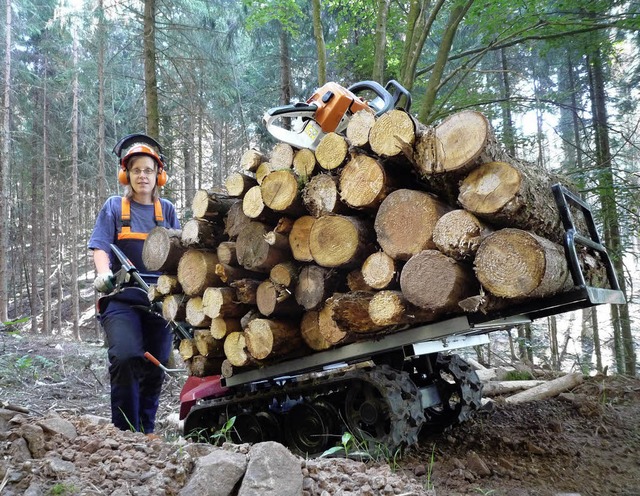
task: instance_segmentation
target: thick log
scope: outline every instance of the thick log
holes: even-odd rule
[[[412,304],[406,299],[401,291],[391,290],[383,290],[374,294],[369,303],[369,314],[373,323],[379,326],[393,326],[401,324],[416,324],[434,321],[437,317],[436,313],[432,311],[419,308]]]
[[[225,339],[227,335],[233,332],[241,332],[242,330],[240,319],[238,318],[217,317],[211,320],[211,324],[209,330],[211,335],[214,339],[221,340]]]
[[[470,268],[462,263],[435,250],[424,250],[411,258],[404,266],[400,278],[401,291],[409,302],[421,308],[440,314],[457,314],[461,312],[458,302],[478,292],[479,285]]]
[[[391,181],[387,175],[383,166],[378,160],[363,154],[357,154],[352,157],[345,166],[340,174],[339,187],[340,197],[343,202],[353,208],[373,210],[377,208],[392,189]]]
[[[320,141],[316,149],[315,154],[318,165],[323,169],[329,171],[336,169],[345,163],[348,157],[348,145],[344,137],[334,132],[329,132]]]
[[[355,341],[358,336],[348,328],[343,328],[337,324],[333,317],[334,297],[330,297],[325,303],[318,313],[318,325],[323,338],[332,346],[340,344],[341,345],[347,344]],[[334,296],[339,296],[339,294],[335,294]]]
[[[294,151],[291,145],[283,142],[279,142],[274,145],[271,152],[269,161],[271,165],[272,171],[291,169],[293,164]]]
[[[225,219],[225,229],[224,231],[231,240],[235,240],[237,237],[252,220],[244,214],[242,201],[238,200],[234,205],[230,207],[229,211]]]
[[[335,295],[330,298],[332,314],[332,318],[340,328],[345,329],[358,334],[366,334],[375,333],[384,329],[384,327],[377,324],[372,320],[369,311],[369,305],[375,293],[365,292],[350,292],[339,295]]]
[[[185,294],[190,296],[197,295],[201,295],[207,287],[214,286],[223,286],[222,282],[215,272],[215,268],[218,263],[218,259],[215,253],[207,251],[195,249],[189,249],[181,258],[178,268],[178,279],[182,287]]]
[[[236,247],[234,241],[222,241],[218,246],[216,250],[217,255],[220,263],[228,265],[238,265],[238,262],[236,254]]]
[[[232,282],[228,285],[236,290],[237,301],[240,303],[255,305],[256,303],[256,299],[257,289],[262,280],[248,279],[241,279]]]
[[[376,120],[373,112],[364,109],[355,113],[350,120],[347,126],[346,132],[346,136],[351,146],[362,148],[369,148],[369,134]]]
[[[263,273],[257,272],[246,269],[242,267],[228,265],[220,263],[216,265],[215,272],[224,283],[228,285],[237,280],[246,279],[262,279],[267,276]]]
[[[318,174],[311,178],[302,191],[302,200],[307,210],[313,217],[317,218],[323,215],[332,214],[343,214],[348,212],[349,208],[340,198],[338,190],[338,177],[324,173]]]
[[[183,339],[179,342],[178,351],[180,355],[183,360],[188,360],[199,353],[194,339]]]
[[[246,305],[238,302],[236,298],[236,290],[229,287],[208,287],[204,292],[202,298],[203,310],[206,315],[213,319],[220,317],[240,317],[248,311],[249,307]]]
[[[195,192],[191,205],[194,218],[213,220],[219,219],[228,213],[229,209],[237,200],[221,194],[206,191],[201,189]]]
[[[197,349],[199,354],[206,357],[224,357],[224,340],[217,340],[211,335],[210,331],[207,327],[206,329],[194,329],[194,336],[193,340]]]
[[[320,266],[352,268],[358,266],[372,251],[373,230],[370,223],[360,218],[349,216],[332,215],[319,217],[314,222],[309,235],[309,248],[314,261]]]
[[[287,288],[292,288],[296,286],[298,282],[298,277],[300,273],[301,269],[300,265],[292,261],[288,261],[277,264],[270,271],[269,277],[274,284]]]
[[[224,349],[225,355],[230,364],[236,367],[243,367],[255,364],[255,360],[250,355],[247,350],[244,332],[232,332],[224,339]]]
[[[267,279],[258,286],[256,298],[257,307],[261,314],[267,317],[276,316],[294,316],[302,313],[303,309],[296,301],[291,292],[282,286],[275,285],[271,280]]]
[[[241,157],[240,166],[243,171],[250,172],[256,172],[261,163],[265,161],[263,153],[256,149],[252,148],[245,151]]]
[[[203,219],[194,218],[187,221],[184,225],[182,231],[181,240],[183,245],[190,248],[211,249],[216,249],[220,242],[226,239],[221,226]]]
[[[382,203],[376,214],[374,226],[378,242],[385,253],[397,260],[406,260],[423,250],[436,248],[432,236],[437,221],[447,212],[452,209],[429,193],[407,189],[399,189],[389,194]]]
[[[158,278],[156,285],[157,290],[163,295],[167,295],[182,292],[182,288],[178,280],[177,276],[173,275],[165,274],[161,274]]]
[[[298,180],[295,174],[292,170],[277,170],[268,175],[263,181],[260,186],[262,200],[267,207],[275,212],[296,217],[302,215],[306,212],[304,208],[299,190]]]
[[[168,321],[184,321],[186,318],[186,304],[189,298],[189,297],[183,294],[170,294],[163,299],[162,308],[163,318]]]
[[[473,170],[461,183],[458,201],[468,211],[498,227],[512,227],[530,231],[557,243],[562,243],[564,233],[551,187],[553,183],[560,182],[559,178],[532,164],[512,160],[508,163],[504,161],[486,163]]]
[[[458,209],[445,213],[437,222],[433,231],[433,240],[436,246],[442,253],[455,259],[469,261],[473,259],[482,240],[494,230],[469,211]]]
[[[190,376],[201,377],[220,375],[222,367],[223,359],[218,357],[208,357],[197,355],[186,361],[187,371]]]
[[[150,271],[156,271],[174,274],[176,273],[180,259],[187,249],[181,243],[181,231],[158,226],[152,229],[149,233],[143,245],[142,260],[146,269]]]
[[[474,263],[475,272],[482,286],[493,295],[506,298],[531,298],[549,296],[570,289],[573,285],[563,247],[530,232],[517,229],[506,228],[495,232],[485,238],[478,249]]]
[[[234,197],[243,197],[246,192],[252,187],[257,185],[257,181],[254,177],[238,172],[230,173],[225,180],[224,185],[229,196]]]
[[[575,387],[583,382],[584,378],[583,373],[570,373],[559,378],[534,387],[506,398],[505,402],[509,404],[518,404],[526,402],[540,400],[552,397]]]
[[[305,312],[302,317],[300,325],[301,336],[308,347],[315,351],[322,351],[331,348],[332,344],[325,339],[320,330],[319,315],[319,311],[311,310]]]
[[[403,154],[406,147],[412,147],[416,139],[416,121],[412,118],[410,114],[402,110],[392,110],[385,113],[376,120],[369,133],[369,143],[373,151],[378,155],[382,157],[395,157]]]
[[[313,261],[313,257],[310,250],[310,235],[315,219],[313,216],[301,216],[294,223],[291,231],[289,234],[289,242],[293,258],[298,261],[307,262]]]
[[[373,289],[380,290],[397,286],[400,271],[398,262],[384,252],[377,252],[370,255],[365,260],[361,269],[362,276],[366,285]]]
[[[302,268],[298,277],[298,281],[294,291],[295,299],[301,306],[307,310],[317,309],[328,298],[338,289],[341,278],[336,270],[322,267],[312,264]]]
[[[298,176],[305,182],[315,173],[317,164],[316,158],[314,152],[308,149],[304,148],[295,152],[293,160],[293,169]]]
[[[198,296],[188,299],[186,306],[186,321],[194,327],[196,328],[209,327],[211,322],[211,318],[205,314],[204,310],[202,297]]]
[[[262,319],[258,318],[251,321],[244,333],[247,347],[249,354],[254,358],[258,360],[277,357],[299,350],[305,346],[298,328],[299,322],[296,320],[284,320]]]
[[[242,200],[242,206],[244,214],[249,218],[253,220],[258,220],[267,222],[271,222],[276,218],[276,214],[271,209],[266,206],[262,197],[262,191],[260,186],[256,185],[248,190]]]
[[[268,272],[278,263],[289,260],[291,255],[288,250],[282,250],[271,245],[265,240],[265,236],[270,230],[266,225],[258,222],[251,222],[238,237],[236,241],[236,252],[239,263],[246,269],[258,272]]]

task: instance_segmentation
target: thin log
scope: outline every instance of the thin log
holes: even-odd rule
[[[363,219],[351,216],[330,215],[332,216],[323,216],[315,220],[311,229],[309,237],[309,248],[313,259],[318,265],[326,267],[342,267],[346,268],[359,266],[372,250],[373,230],[370,223]]]
[[[406,260],[423,250],[436,248],[433,239],[433,232],[437,221],[452,208],[442,202],[432,195],[422,191],[407,189],[399,189],[389,194],[382,203],[377,211],[374,226],[378,242],[385,253],[397,260]]]
[[[303,314],[300,325],[301,335],[304,341],[308,347],[315,351],[321,351],[326,350],[332,347],[332,344],[325,339],[320,330],[319,312],[314,310],[307,311]]]
[[[207,287],[214,286],[223,286],[222,282],[215,272],[215,268],[218,263],[218,259],[215,253],[207,251],[195,249],[189,249],[181,258],[178,268],[178,279],[183,289],[184,293],[190,296],[195,295],[201,295]]]
[[[462,263],[435,250],[424,250],[411,258],[404,266],[400,278],[401,291],[409,302],[421,308],[440,314],[458,314],[462,312],[457,302],[478,293],[479,285],[470,268]]]
[[[301,216],[294,223],[291,231],[289,235],[289,241],[292,255],[295,260],[305,262],[313,261],[313,257],[310,250],[310,235],[312,227],[315,222],[315,218],[311,216]]]
[[[156,285],[158,291],[163,295],[167,295],[182,292],[182,288],[178,280],[177,276],[173,275],[165,274],[161,274],[158,278]]]
[[[369,291],[373,292],[375,289],[368,285],[364,279],[361,269],[354,269],[347,274],[347,286],[350,291]]]
[[[401,291],[391,290],[383,290],[374,294],[369,303],[369,314],[373,323],[379,326],[393,326],[401,324],[410,324],[412,325],[434,321],[438,315],[432,311],[419,308],[412,304],[406,299]]]
[[[225,187],[228,195],[232,197],[243,197],[246,192],[253,186],[257,185],[257,180],[252,176],[238,172],[233,172],[227,176],[224,182]]]
[[[330,297],[339,287],[341,280],[339,273],[334,269],[326,268],[313,264],[302,268],[299,275],[297,284],[294,291],[296,301],[307,310],[318,309],[326,299]]]
[[[506,228],[495,232],[485,238],[478,249],[474,263],[475,272],[482,286],[493,295],[506,298],[532,298],[552,295],[570,289],[573,285],[563,247],[528,231],[518,229]]]
[[[258,318],[251,321],[244,333],[248,351],[252,357],[259,360],[281,356],[299,350],[305,346],[298,328],[298,320],[284,320],[262,319]]]
[[[350,292],[339,295],[335,295],[330,298],[333,319],[339,327],[360,334],[369,334],[381,331],[384,327],[377,324],[372,320],[369,311],[369,305],[375,293],[363,292]]]
[[[221,374],[223,359],[219,357],[207,357],[199,355],[196,355],[186,362],[187,369],[190,376],[201,377],[205,377],[219,375]]]
[[[346,131],[346,136],[351,146],[362,148],[369,148],[369,134],[375,122],[375,115],[371,112],[365,109],[363,109],[355,113],[349,121]]]
[[[240,303],[255,305],[256,301],[257,288],[262,281],[263,280],[249,279],[241,279],[232,282],[228,285],[236,290],[237,300]]]
[[[216,265],[215,272],[223,283],[228,285],[237,280],[244,279],[262,279],[266,277],[264,273],[248,270],[242,267],[228,265],[220,263]]]
[[[223,232],[222,227],[217,224],[203,219],[194,218],[187,221],[184,225],[182,231],[181,240],[183,245],[190,248],[211,249],[215,249],[226,237]]]
[[[238,237],[236,241],[236,252],[239,263],[246,269],[258,272],[264,272],[268,273],[276,264],[290,259],[290,251],[279,249],[269,244],[265,239],[265,234],[269,233],[269,228],[264,224],[257,222],[251,222]]]
[[[275,316],[293,316],[302,313],[303,309],[297,302],[289,290],[281,286],[274,284],[271,280],[267,279],[258,286],[256,298],[257,307],[261,314],[268,317]]]
[[[530,389],[545,383],[547,381],[537,380],[517,380],[513,381],[490,381],[483,383],[482,394],[486,397],[508,394]]]
[[[325,303],[318,313],[318,323],[320,331],[324,340],[332,345],[344,345],[355,341],[358,336],[348,328],[343,328],[337,324],[333,317],[334,297],[330,297]],[[339,294],[335,294],[334,296],[339,296]]]
[[[150,231],[143,245],[142,260],[145,268],[150,271],[156,271],[174,274],[176,273],[180,259],[187,249],[181,242],[181,230],[168,229],[164,227],[158,226]]]
[[[225,232],[231,240],[235,240],[237,237],[252,220],[243,213],[243,202],[239,200],[230,208],[225,220]]]
[[[224,349],[225,355],[230,364],[236,367],[243,367],[255,364],[255,360],[250,355],[247,350],[244,332],[232,332],[224,339]]]
[[[189,298],[189,297],[183,294],[170,294],[163,299],[162,308],[163,318],[168,321],[177,321],[175,322],[185,321],[186,317],[186,304]]]
[[[269,277],[274,284],[287,288],[292,288],[296,286],[301,269],[300,265],[292,261],[287,261],[275,265],[270,272]]]
[[[349,209],[347,205],[340,199],[338,188],[338,177],[325,173],[318,174],[311,178],[302,191],[302,200],[307,210],[313,217],[317,218],[323,215],[332,214],[343,214],[348,213]]]
[[[416,122],[410,114],[402,110],[395,109],[385,113],[376,120],[369,133],[369,143],[373,151],[378,155],[382,157],[395,157],[403,154],[405,146],[412,147],[416,139]]]
[[[211,324],[209,329],[211,336],[215,339],[219,340],[223,340],[228,335],[232,332],[241,332],[242,330],[240,319],[238,318],[217,317],[211,320]]]
[[[345,163],[348,157],[348,145],[344,137],[334,132],[329,132],[320,141],[315,151],[315,155],[319,166],[323,169],[329,171],[336,169]]]
[[[204,329],[194,329],[194,336],[193,340],[200,355],[207,357],[224,357],[224,340],[216,340],[211,334],[208,328]]]
[[[248,172],[255,172],[261,163],[265,161],[265,158],[262,152],[254,148],[250,148],[244,152],[241,158],[240,165],[242,170]]]
[[[363,263],[361,270],[362,276],[367,286],[377,290],[387,289],[398,285],[399,273],[399,263],[384,252],[377,252],[368,256]]]
[[[269,174],[275,170],[272,165],[268,162],[263,162],[258,168],[256,172],[256,180],[259,186],[264,180]]]
[[[279,233],[274,230],[269,232],[264,235],[264,238],[267,243],[275,248],[280,250],[284,250],[288,252],[290,249],[288,235],[286,234]]]
[[[283,142],[279,142],[274,145],[271,152],[269,162],[271,165],[272,171],[291,169],[293,164],[294,151],[291,145]]]
[[[277,170],[268,175],[262,182],[260,186],[262,200],[267,207],[275,212],[296,217],[303,215],[305,211],[299,191],[298,179],[292,170],[289,169],[285,170]]]
[[[203,302],[202,297],[198,296],[188,299],[186,306],[186,321],[194,327],[196,328],[209,327],[212,319],[204,313]]]
[[[228,213],[229,209],[237,200],[227,196],[201,189],[195,192],[192,202],[192,211],[195,218],[213,220],[219,219]]]
[[[218,246],[216,250],[217,255],[220,263],[228,265],[238,265],[238,262],[236,254],[236,247],[234,241],[222,241]]]
[[[433,239],[434,243],[439,250],[446,255],[458,260],[472,261],[482,240],[494,230],[470,212],[462,209],[458,209],[445,213],[436,223],[433,232]]]
[[[296,151],[293,160],[293,169],[298,176],[305,182],[314,175],[317,167],[317,161],[314,152],[305,148]]]
[[[196,345],[194,339],[182,339],[179,344],[178,350],[180,355],[183,360],[188,360],[199,353]]]
[[[363,154],[357,154],[350,159],[343,169],[340,175],[339,186],[340,198],[347,205],[356,209],[362,209],[373,210],[377,209],[386,196],[392,191],[391,181],[386,173],[384,168],[378,160]]]
[[[236,290],[230,287],[208,287],[204,292],[202,298],[203,310],[206,315],[213,319],[219,317],[240,317],[246,313],[249,309],[247,305],[238,302],[236,298]]]
[[[527,390],[505,398],[505,402],[509,404],[518,404],[526,402],[540,400],[552,397],[575,387],[583,382],[584,378],[583,373],[571,373],[554,380],[545,383]]]
[[[150,284],[147,292],[148,300],[153,303],[154,302],[160,301],[164,298],[165,294],[164,294],[158,289],[157,284]]]
[[[246,216],[253,220],[257,220],[269,222],[275,219],[276,215],[263,201],[261,186],[257,185],[248,190],[242,200],[243,211]]]

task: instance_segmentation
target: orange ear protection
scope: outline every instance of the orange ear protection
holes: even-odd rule
[[[136,155],[146,155],[151,157],[156,162],[158,170],[156,181],[157,186],[161,187],[165,185],[168,179],[165,169],[164,157],[162,155],[160,145],[152,138],[143,134],[133,134],[125,137],[115,146],[113,151],[120,159],[120,168],[118,172],[118,179],[121,184],[125,185],[129,185],[129,176],[127,166],[129,159]],[[130,147],[122,157],[122,150],[128,146]]]

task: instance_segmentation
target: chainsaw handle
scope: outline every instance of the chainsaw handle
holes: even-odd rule
[[[276,117],[284,114],[288,117],[293,117],[308,114],[312,116],[318,109],[317,105],[313,104],[310,105],[305,103],[300,102],[292,105],[288,105],[276,107],[270,109],[265,112],[272,117]]]
[[[357,97],[361,93],[368,90],[376,94],[380,101],[379,103],[374,101],[369,101],[369,106],[375,111],[377,116],[378,116],[394,108],[395,102],[392,95],[376,81],[361,81],[348,87],[348,90],[355,94]]]
[[[385,88],[389,93],[392,86],[394,90],[392,97],[394,101],[394,107],[397,108],[400,100],[404,95],[405,99],[405,103],[404,110],[409,113],[412,101],[411,97],[411,93],[405,88],[396,80],[389,80],[386,85]]]

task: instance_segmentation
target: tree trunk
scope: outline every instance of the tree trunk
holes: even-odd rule
[[[146,130],[148,135],[154,138],[159,138],[159,119],[158,96],[156,69],[156,51],[155,28],[156,5],[155,0],[144,0],[144,18],[143,41],[144,63],[144,84],[145,88]]]
[[[73,61],[74,67],[72,117],[72,169],[70,215],[70,219],[71,233],[67,233],[70,239],[71,263],[71,282],[72,288],[71,292],[72,318],[73,334],[79,342],[81,340],[79,323],[80,317],[80,296],[78,282],[78,268],[79,264],[78,249],[78,234],[80,230],[79,208],[78,169],[79,114],[78,105],[79,100],[78,63],[78,44],[77,35],[74,31],[73,36]],[[59,294],[60,304],[62,304],[62,294]]]
[[[377,211],[374,225],[377,236],[377,240],[384,252],[396,260],[407,260],[423,250],[436,248],[432,238],[436,222],[451,208],[426,192],[406,189],[399,189],[388,195]]]
[[[530,232],[517,229],[506,228],[490,234],[481,244],[476,255],[474,266],[477,277],[484,288],[495,296],[507,298],[531,298],[549,296],[570,289],[573,285],[563,247]]]
[[[390,0],[376,0],[377,8],[374,50],[374,58],[372,79],[384,85],[384,72],[386,60],[386,46],[387,42],[386,31]]]

